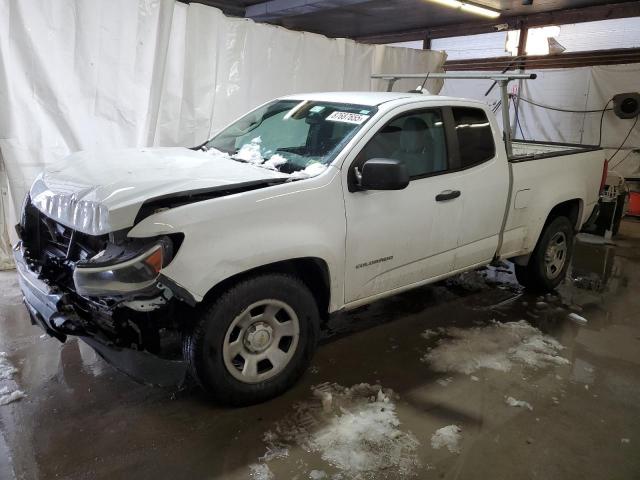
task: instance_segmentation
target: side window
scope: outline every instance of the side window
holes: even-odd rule
[[[436,109],[409,112],[394,119],[380,129],[371,139],[359,154],[357,160],[358,165],[371,158],[389,158],[403,161],[407,167],[409,174],[412,178],[447,170],[447,157],[446,140],[442,116],[440,110]]]
[[[488,119],[484,111],[478,108],[454,107],[452,108],[455,124],[455,130],[457,135],[459,147],[461,167],[463,168],[489,160],[495,156],[495,147],[492,130]]]

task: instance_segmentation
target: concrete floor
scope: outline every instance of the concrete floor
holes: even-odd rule
[[[625,221],[615,247],[577,243],[571,276],[559,289],[559,295],[541,299],[518,289],[510,273],[495,268],[484,271],[485,282],[459,280],[422,288],[333,319],[311,368],[292,392],[265,404],[243,409],[228,409],[209,403],[197,389],[176,392],[139,385],[112,369],[83,344],[73,340],[61,344],[30,325],[11,272],[0,275],[0,349],[18,370],[13,379],[0,381],[0,388],[15,383],[28,397],[0,407],[0,479],[229,478],[367,478],[562,479],[640,479],[640,223]],[[265,432],[279,430],[285,423],[303,425],[315,400],[311,386],[333,381],[345,387],[365,382],[392,389],[400,439],[411,438],[408,470],[391,463],[355,472],[339,468],[323,451],[315,450],[297,436],[289,436],[286,453],[274,455]],[[570,362],[534,368],[517,364],[508,372],[485,368],[472,373],[439,373],[420,358],[431,349],[449,342],[447,335],[424,338],[420,333],[453,325],[470,332],[491,324],[492,319],[502,322],[525,320],[558,340],[565,347],[560,354]],[[458,453],[432,448],[431,437],[438,428],[454,424],[462,428]],[[318,430],[341,418],[339,412],[331,418],[317,414],[304,428]],[[504,403],[507,396],[527,401],[533,409],[512,407]],[[589,321],[582,326],[569,319],[570,312],[577,312]],[[489,342],[481,348],[501,348]]]

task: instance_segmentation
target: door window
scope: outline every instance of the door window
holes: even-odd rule
[[[404,162],[411,178],[418,178],[447,170],[448,166],[445,131],[441,112],[437,109],[430,109],[410,112],[395,118],[379,130],[370,140],[357,157],[356,165],[360,165],[367,160],[374,158],[383,158],[399,160]]]

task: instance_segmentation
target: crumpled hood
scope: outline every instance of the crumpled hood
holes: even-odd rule
[[[250,164],[235,161],[220,153],[196,151],[181,147],[173,148],[148,148],[98,152],[78,152],[67,157],[61,162],[46,169],[34,182],[30,191],[31,202],[44,214],[66,226],[87,234],[100,235],[132,226],[142,204],[149,199],[174,193],[287,177],[287,175]]]

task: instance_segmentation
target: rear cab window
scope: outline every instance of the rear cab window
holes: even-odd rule
[[[496,151],[491,125],[484,110],[478,108],[466,107],[452,107],[454,126],[459,146],[460,166],[462,169],[482,163],[495,157]]]

